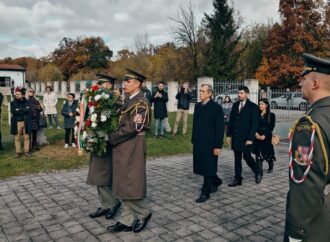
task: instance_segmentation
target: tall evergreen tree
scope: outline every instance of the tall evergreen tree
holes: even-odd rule
[[[206,61],[204,70],[204,74],[212,76],[219,80],[222,79],[232,79],[237,77],[238,73],[236,65],[242,50],[239,46],[239,41],[241,36],[238,32],[239,27],[238,22],[235,18],[235,9],[228,5],[227,0],[213,0],[214,12],[210,15],[206,13],[203,22],[203,24],[208,41],[206,52]]]

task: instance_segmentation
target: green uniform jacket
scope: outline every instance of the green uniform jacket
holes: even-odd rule
[[[143,93],[141,92],[127,101],[124,105],[121,110],[119,125],[119,129],[109,134],[109,142],[112,147],[112,156],[113,178],[112,188],[115,196],[121,199],[143,199],[146,195],[146,149],[145,130],[150,126],[150,106],[149,101],[145,98]],[[142,117],[141,123],[135,119],[138,116]]]
[[[288,241],[287,236],[307,242],[330,242],[330,194],[325,195],[325,186],[330,183],[330,174],[327,175],[325,171],[325,160],[322,151],[319,137],[315,134],[315,143],[311,168],[305,181],[299,184],[294,182],[289,177],[289,191],[287,196],[286,213],[285,237],[284,241]],[[309,113],[313,121],[317,123],[320,127],[328,156],[330,155],[329,149],[330,133],[330,97],[326,97],[313,104]],[[311,124],[303,117],[295,128],[292,145],[293,150],[292,157],[299,161],[309,148],[311,140]],[[293,166],[294,174],[297,179],[301,178],[306,168],[303,163],[293,161]]]

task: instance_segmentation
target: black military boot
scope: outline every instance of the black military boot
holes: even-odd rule
[[[272,173],[273,171],[274,165],[274,161],[271,157],[268,161],[269,166],[268,171],[268,173]]]
[[[263,161],[261,157],[257,157],[256,160],[257,166],[257,170],[261,177],[262,175],[263,177]]]

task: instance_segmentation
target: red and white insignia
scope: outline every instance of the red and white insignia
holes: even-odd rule
[[[300,144],[297,148],[297,150],[295,152],[295,156],[294,160],[298,165],[307,166],[308,164],[309,148],[310,147],[304,146],[300,146]]]

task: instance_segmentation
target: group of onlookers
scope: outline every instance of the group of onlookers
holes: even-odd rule
[[[53,119],[57,129],[61,129],[59,122],[57,111],[58,100],[56,95],[52,90],[52,86],[47,86],[41,102],[35,97],[35,91],[31,88],[26,89],[24,88],[16,88],[14,91],[14,100],[10,103],[11,121],[11,128],[10,133],[15,136],[16,159],[23,155],[30,157],[33,152],[40,150],[40,145],[48,143],[46,136],[44,134],[43,129],[47,127],[51,129],[53,126]],[[71,143],[72,147],[76,147],[74,136],[75,111],[78,105],[78,102],[74,100],[75,96],[73,93],[69,93],[62,107],[61,113],[64,118],[65,140],[65,148],[67,148]],[[21,142],[21,137],[24,136],[24,147],[22,153]]]

